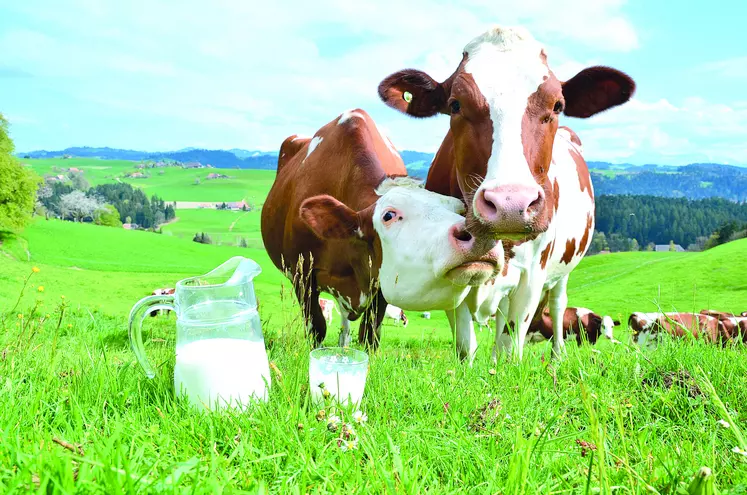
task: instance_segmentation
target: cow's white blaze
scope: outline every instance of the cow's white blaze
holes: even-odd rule
[[[376,191],[380,195],[373,214],[373,225],[380,239],[382,250],[382,262],[379,274],[380,287],[386,300],[404,309],[413,310],[453,309],[460,304],[469,291],[469,286],[456,285],[444,276],[448,271],[464,262],[463,256],[458,253],[449,239],[451,226],[464,221],[464,205],[460,200],[425,190],[418,181],[408,178],[386,179]],[[385,226],[382,217],[389,208],[400,212],[402,218]],[[495,247],[498,259],[502,259],[502,245]]]
[[[341,125],[351,119],[356,118],[365,119],[364,115],[360,113],[353,110],[347,110],[343,112],[338,120],[337,125]]]
[[[320,136],[314,136],[311,140],[308,146],[307,155],[307,159],[310,155],[324,139]]]
[[[522,140],[522,121],[527,105],[528,98],[533,94],[549,75],[549,70],[540,57],[543,47],[526,29],[518,28],[494,28],[477,37],[465,46],[464,51],[469,55],[464,71],[471,74],[478,88],[487,102],[493,127],[493,144],[485,178],[478,190],[510,184],[537,186],[525,156]]]

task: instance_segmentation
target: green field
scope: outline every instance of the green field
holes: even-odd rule
[[[605,341],[592,348],[568,342],[568,356],[562,363],[549,365],[549,344],[529,344],[523,363],[500,362],[495,368],[489,361],[492,330],[478,332],[479,352],[472,369],[455,361],[449,327],[443,312],[434,312],[429,321],[410,311],[408,328],[387,323],[382,330],[382,349],[373,355],[362,408],[368,415],[367,425],[358,426],[359,448],[344,453],[308,401],[308,351],[299,309],[286,282],[262,249],[258,211],[177,210],[177,219],[158,234],[37,218],[21,235],[0,237],[0,407],[0,493],[13,493],[337,493],[676,493],[702,465],[712,468],[720,489],[736,494],[747,491],[747,458],[732,450],[747,449],[747,362],[744,345],[722,348],[695,342],[667,342],[656,351],[643,353],[629,344],[627,328],[615,329],[620,346]],[[204,273],[236,254],[255,259],[264,270],[255,281],[268,353],[280,374],[274,373],[269,401],[246,413],[200,414],[173,396],[174,317],[149,318],[144,327],[146,349],[160,373],[149,381],[137,366],[127,340],[127,317],[132,304],[156,288],[171,286],[179,279]],[[747,309],[747,239],[700,253],[620,253],[585,258],[570,278],[569,303],[626,320],[631,311],[722,309],[740,311]],[[196,230],[220,236],[242,235],[250,240],[250,248],[198,244],[190,241]],[[162,187],[173,198],[196,202],[188,177],[169,186],[164,173]],[[272,175],[246,175],[260,202]],[[338,317],[336,313],[325,344],[336,345]]]
[[[274,171],[256,170],[243,170],[206,168],[198,169],[187,169],[172,167],[145,169],[140,171],[151,176],[144,178],[125,178],[124,175],[138,171],[135,167],[139,163],[122,160],[102,160],[89,158],[69,159],[26,159],[20,160],[40,175],[64,173],[69,168],[77,168],[83,171],[85,177],[92,186],[120,181],[142,189],[148,196],[157,195],[167,201],[237,201],[244,200],[261,205],[274,179]],[[212,172],[228,175],[229,179],[205,179]],[[195,182],[195,178],[200,180],[199,186]],[[59,171],[53,171],[53,167],[58,167]]]
[[[210,236],[214,243],[238,245],[238,238],[246,239],[248,246],[263,249],[260,228],[260,210],[245,211],[233,211],[210,209],[178,209],[176,221],[162,226],[163,234],[191,240],[197,232],[205,232]]]

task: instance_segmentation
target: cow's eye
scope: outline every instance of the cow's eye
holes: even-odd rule
[[[562,101],[557,101],[555,104],[553,109],[554,113],[558,114],[562,112],[564,110],[564,106]]]
[[[391,210],[389,210],[384,213],[382,218],[384,222],[385,223],[389,223],[393,221],[396,217],[396,213]]]
[[[453,100],[450,104],[450,109],[452,114],[458,114],[461,108],[460,102],[457,100]]]

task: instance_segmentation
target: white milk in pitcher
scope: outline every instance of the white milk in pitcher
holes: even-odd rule
[[[266,350],[263,341],[232,338],[210,338],[191,342],[177,348],[174,376],[176,394],[182,393],[187,395],[190,403],[203,408],[207,406],[214,410],[217,399],[219,409],[229,404],[235,407],[248,405],[252,399],[266,400],[271,378]]]

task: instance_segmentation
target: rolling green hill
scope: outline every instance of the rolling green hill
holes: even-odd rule
[[[145,169],[140,171],[150,176],[145,178],[125,178],[126,174],[139,171],[135,168],[138,162],[122,160],[103,160],[92,158],[73,158],[69,159],[24,159],[20,161],[30,167],[41,176],[48,174],[56,175],[66,173],[68,168],[76,168],[82,170],[85,178],[93,186],[120,181],[142,189],[149,196],[156,195],[167,201],[239,201],[243,199],[258,204],[262,203],[274,179],[274,171],[260,170],[208,169],[187,169],[172,167]],[[219,173],[230,177],[227,179],[206,179],[210,173]],[[199,178],[199,186],[195,181]]]
[[[280,286],[284,279],[271,262],[261,245],[258,214],[250,214],[241,228],[254,236],[250,248],[204,245],[192,242],[190,236],[165,235],[52,220],[34,222],[19,239],[5,241],[0,258],[0,305],[5,306],[17,296],[21,281],[33,265],[43,269],[34,278],[34,283],[45,287],[44,297],[67,296],[70,301],[124,319],[132,304],[157,287],[172,286],[178,279],[207,272],[231,256],[240,255],[255,259],[264,270],[257,280],[257,291],[263,304],[262,315],[264,319],[279,317],[289,306],[280,304]],[[657,311],[656,300],[663,310],[696,311],[705,308],[739,311],[747,310],[747,240],[739,240],[702,253],[621,253],[587,257],[571,276],[569,287],[569,305],[587,307],[600,314],[610,314],[625,320],[632,311]],[[432,332],[445,339],[451,338],[443,312],[434,312],[431,320],[424,320],[414,312],[409,314],[411,325],[387,334],[403,337],[420,335],[424,332]],[[206,210],[189,210],[191,226],[209,225],[217,218],[242,220],[241,213]],[[286,299],[299,313],[285,283]],[[336,337],[337,315],[330,333]]]

